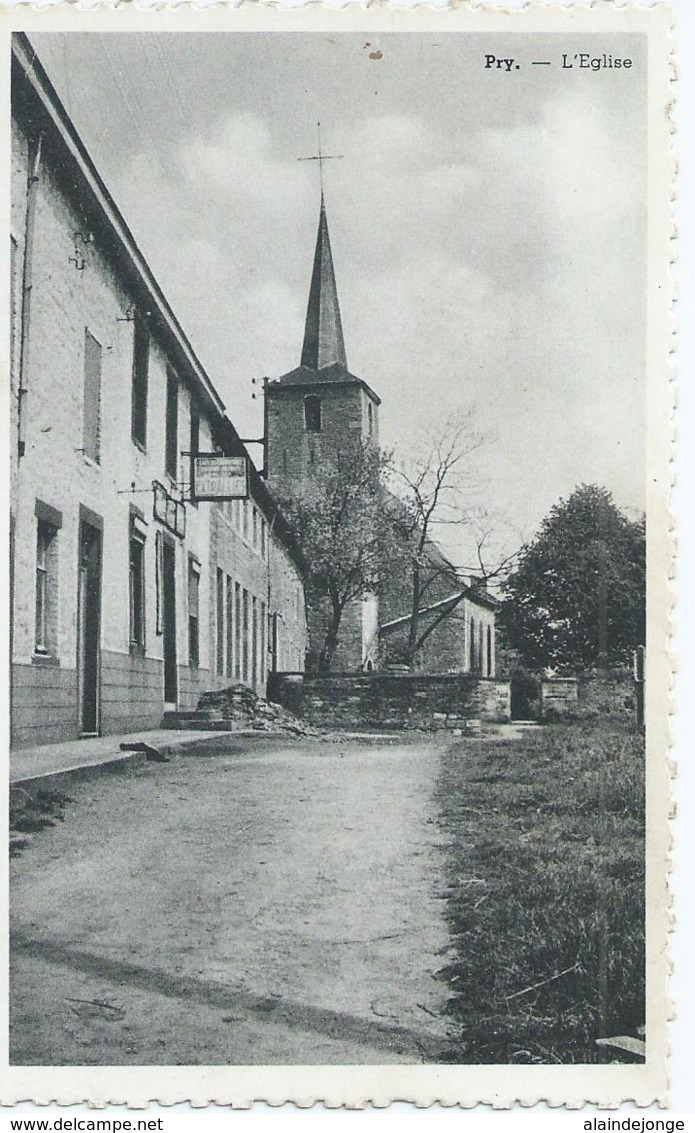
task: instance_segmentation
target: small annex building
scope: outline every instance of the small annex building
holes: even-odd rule
[[[11,743],[23,746],[158,727],[166,710],[195,708],[200,693],[239,681],[264,694],[269,671],[303,670],[307,644],[302,555],[283,516],[249,459],[247,498],[221,502],[191,500],[191,453],[246,457],[246,451],[209,376],[205,372],[59,100],[26,35],[12,37],[11,356]]]
[[[379,446],[380,398],[366,381],[352,373],[348,367],[324,197],[322,193],[300,365],[276,379],[265,381],[266,459],[269,486],[282,499],[302,491],[323,462],[331,461],[349,439]],[[435,543],[427,542],[427,586],[420,613],[423,629],[428,629],[427,638],[417,656],[417,668],[432,672],[471,672],[482,677],[495,676],[495,621],[498,602],[481,583],[465,581]],[[381,580],[378,593],[369,593],[347,604],[343,615],[338,646],[332,662],[331,670],[356,673],[400,661],[409,619],[409,577],[398,568]],[[317,614],[308,608],[311,655],[318,653]]]
[[[421,598],[418,611],[417,637],[422,643],[415,656],[413,668],[423,672],[446,673],[469,673],[486,678],[495,677],[497,672],[496,641],[496,614],[499,601],[490,593],[482,580],[464,580],[435,542],[428,540],[424,550],[421,577]],[[380,618],[379,633],[382,664],[393,666],[403,661],[411,624],[412,593],[410,579],[393,573],[385,582],[380,592]]]

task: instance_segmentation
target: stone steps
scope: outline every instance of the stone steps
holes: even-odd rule
[[[198,711],[193,710],[168,712],[164,714],[162,726],[178,730],[232,730],[240,726],[239,722],[225,715],[221,711],[207,710]]]

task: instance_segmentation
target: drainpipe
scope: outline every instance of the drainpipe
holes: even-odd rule
[[[19,352],[19,378],[17,396],[18,460],[24,456],[26,444],[26,409],[31,300],[33,281],[33,252],[37,195],[43,134],[40,134],[37,140],[30,144],[29,163],[26,198],[21,310],[21,322]]]
[[[276,510],[268,527],[266,546],[266,564],[267,592],[266,625],[265,629],[266,645],[266,662],[270,651],[270,636],[269,632],[272,621],[271,607],[272,597],[272,576],[271,563],[273,531],[277,514]],[[277,670],[277,658],[274,650],[273,655],[273,671]],[[266,693],[267,691],[267,680],[266,682]]]
[[[25,414],[27,362],[32,280],[33,248],[36,200],[43,134],[34,142],[30,142],[25,216],[19,349],[17,399],[17,456],[18,462],[25,453],[25,436],[26,418]],[[9,645],[11,673],[14,665],[15,535],[15,516],[10,514],[10,554],[9,573],[10,590]],[[10,715],[10,733],[12,737],[13,701],[14,684],[11,676]]]

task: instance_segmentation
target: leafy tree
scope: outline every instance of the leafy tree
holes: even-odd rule
[[[381,485],[388,458],[370,442],[356,440],[337,447],[331,459],[322,458],[310,483],[301,490],[279,501],[298,538],[310,570],[306,586],[312,636],[318,641],[318,666],[321,671],[329,671],[339,640],[342,620],[347,604],[376,591],[380,574],[390,555],[392,529],[386,518],[386,505]]]
[[[500,621],[508,641],[531,667],[539,668],[544,666],[577,668],[626,662],[632,650],[645,639],[645,520],[632,521],[616,507],[608,490],[595,485],[580,485],[567,500],[561,500],[546,517],[535,540],[521,548],[517,567],[503,585],[504,599]]]

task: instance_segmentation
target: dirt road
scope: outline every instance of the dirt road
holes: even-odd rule
[[[412,742],[391,746],[346,742],[258,740],[232,745],[221,755],[180,757],[168,765],[148,765],[126,775],[101,777],[70,785],[66,822],[40,832],[12,866],[12,1008],[11,1061],[15,1064],[114,1064],[413,1063],[434,1060],[446,1042],[445,985],[435,978],[449,945],[443,907],[444,851],[433,796],[439,757],[436,745]]]

